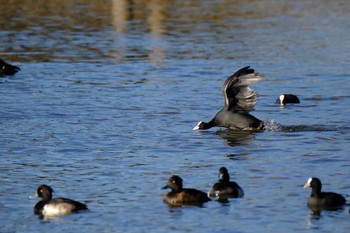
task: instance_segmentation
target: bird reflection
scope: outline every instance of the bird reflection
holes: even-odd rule
[[[216,136],[217,135],[220,137],[225,141],[227,145],[232,147],[236,146],[249,144],[251,140],[255,138],[255,133],[257,133],[253,131],[233,130],[228,129],[226,130],[219,130],[216,132]]]
[[[315,219],[319,219],[321,216],[321,209],[319,208],[310,208],[311,210],[311,217]]]
[[[226,206],[228,203],[229,205],[229,201],[228,198],[218,198],[217,201],[223,205]]]
[[[340,211],[344,209],[343,207],[331,208],[318,207],[314,207],[308,206],[311,211],[311,213],[312,217],[317,218],[321,217],[321,212],[324,211]],[[349,212],[350,214],[350,211]]]

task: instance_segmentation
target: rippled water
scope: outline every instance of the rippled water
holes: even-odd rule
[[[21,67],[21,72],[13,76],[0,79],[0,127],[1,131],[0,196],[0,232],[165,232],[347,232],[349,228],[349,205],[338,211],[322,212],[320,216],[313,215],[305,204],[310,191],[302,188],[310,176],[319,177],[323,182],[324,189],[339,192],[350,201],[349,166],[350,117],[349,102],[350,7],[349,1],[168,1],[164,0],[142,1],[37,1],[36,5],[20,0],[8,2],[0,8],[1,41],[0,58]],[[242,132],[213,129],[206,131],[191,131],[199,120],[210,120],[223,104],[221,86],[225,78],[236,70],[248,64],[266,76],[266,80],[253,85],[260,97],[253,115],[269,123],[269,130],[262,132]],[[171,175],[178,174],[183,178],[185,186],[207,191],[217,179],[217,171],[222,165],[228,168],[232,178],[242,186],[245,192],[244,198],[222,203],[213,201],[200,207],[170,208],[161,201],[165,191],[160,189]],[[88,204],[91,211],[57,218],[41,220],[31,212],[36,201],[27,199],[41,183],[52,185],[56,196],[68,197]],[[283,108],[273,103],[280,93],[294,93],[300,97],[301,104]]]

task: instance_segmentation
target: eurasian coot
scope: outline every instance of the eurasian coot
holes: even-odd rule
[[[257,95],[255,91],[249,88],[249,85],[264,79],[264,76],[256,72],[248,66],[239,70],[229,77],[227,78],[222,87],[222,91],[224,96],[224,106],[215,116],[211,121],[207,122],[200,121],[192,130],[204,130],[216,126],[242,130],[260,130],[264,128],[263,122],[248,113],[253,109],[257,100]]]
[[[295,104],[300,103],[300,102],[299,98],[295,95],[291,94],[282,94],[284,95],[280,95],[279,98],[277,98],[275,103],[278,104],[282,105],[289,104]]]
[[[337,193],[331,192],[321,192],[322,186],[321,182],[318,178],[312,177],[313,178],[309,178],[307,182],[304,186],[304,188],[306,188],[311,187],[312,189],[310,197],[308,199],[308,206],[312,209],[316,209],[321,210],[319,209],[332,210],[337,209],[342,207],[346,202],[345,198],[341,195]]]

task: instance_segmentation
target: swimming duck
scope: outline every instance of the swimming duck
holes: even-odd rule
[[[44,185],[40,185],[37,189],[36,195],[34,196],[41,198],[41,200],[35,205],[34,209],[34,213],[40,215],[47,217],[64,215],[73,213],[74,212],[82,210],[86,210],[88,209],[86,205],[76,201],[70,199],[64,198],[56,198],[52,199],[52,193],[54,192],[52,188],[50,186]]]
[[[173,206],[180,206],[184,204],[187,205],[200,205],[206,202],[210,201],[206,193],[203,192],[195,189],[187,188],[183,188],[183,183],[182,179],[178,176],[174,175],[175,176],[170,177],[167,183],[163,188],[163,189],[167,189],[167,188],[171,189],[171,191],[163,196],[163,201]]]
[[[21,69],[18,67],[7,63],[1,59],[0,60],[0,77],[7,75],[12,75],[18,72]]]
[[[210,197],[217,198],[231,198],[229,197],[235,198],[242,197],[244,196],[244,192],[243,190],[236,182],[230,181],[230,176],[229,176],[227,168],[223,167],[222,166],[219,170],[219,179],[217,183],[215,183],[208,193],[209,198]]]
[[[277,98],[275,103],[278,104],[282,105],[289,104],[289,103],[292,104],[296,104],[300,103],[300,102],[299,98],[295,95],[291,94],[282,94],[284,95],[280,95],[279,98]]]
[[[248,113],[253,110],[257,100],[257,95],[255,91],[249,88],[249,85],[255,83],[264,79],[264,76],[256,72],[248,66],[242,68],[226,79],[222,87],[222,91],[224,96],[224,106],[215,116],[211,121],[207,122],[200,121],[192,130],[204,130],[215,126],[241,130],[260,130],[264,128],[263,122],[252,115]]]
[[[307,182],[304,186],[304,188],[306,188],[311,187],[312,189],[310,197],[308,199],[308,206],[313,209],[316,208],[328,210],[332,210],[337,209],[342,207],[346,202],[345,198],[341,195],[337,193],[331,192],[323,192],[321,191],[322,187],[321,181],[317,178],[313,177],[309,178]]]

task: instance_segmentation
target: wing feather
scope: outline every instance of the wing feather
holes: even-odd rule
[[[264,79],[263,75],[256,72],[248,66],[242,68],[226,79],[222,87],[224,97],[225,105],[230,111],[239,112],[249,112],[254,109],[257,99],[257,94],[254,90],[249,87],[249,85],[255,83]]]

